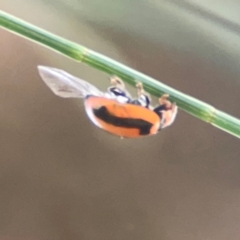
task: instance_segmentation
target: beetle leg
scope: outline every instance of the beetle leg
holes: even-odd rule
[[[130,97],[127,91],[125,90],[125,86],[123,82],[119,77],[115,76],[111,76],[110,78],[110,82],[111,86],[108,89],[108,91],[114,99],[115,98],[118,102],[125,103],[131,102],[130,101]]]
[[[115,76],[111,76],[110,79],[111,86],[112,85],[116,87],[123,89],[121,90],[125,89],[125,85],[122,80],[118,77],[114,75]]]
[[[148,108],[150,104],[151,100],[149,95],[145,92],[143,86],[141,82],[137,82],[136,85],[138,97],[138,99],[134,99],[132,102],[133,104],[140,105],[143,107],[144,107]]]
[[[167,107],[171,107],[171,103],[172,104],[168,99],[169,95],[167,94],[163,94],[159,99],[159,104],[161,105],[165,105]]]
[[[176,103],[173,103],[168,100],[169,95],[167,94],[163,94],[159,99],[159,106],[155,107],[153,111],[157,113],[161,119],[162,124],[161,128],[164,128],[172,124],[176,117],[178,107],[177,109],[177,107]]]
[[[144,90],[143,86],[141,82],[138,82],[136,83],[137,93],[140,98],[141,94],[144,94]]]
[[[124,90],[125,88],[124,84],[121,79],[116,76],[111,76],[110,78],[110,82],[111,86],[108,89],[108,93],[109,91],[112,95],[119,96],[126,96],[126,94]]]

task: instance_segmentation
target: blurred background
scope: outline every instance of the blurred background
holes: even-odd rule
[[[46,65],[62,69],[94,84],[104,91],[108,85],[107,75],[84,65],[77,63],[41,46],[0,29],[0,46],[1,50],[0,65],[0,239],[17,240],[79,239],[84,240],[147,240],[193,240],[238,240],[240,235],[240,156],[239,139],[217,129],[181,111],[174,125],[155,136],[135,140],[121,139],[108,134],[93,126],[87,118],[81,101],[73,99],[64,99],[56,97],[42,82],[36,69],[37,65]],[[1,9],[47,30],[93,49],[157,79],[183,92],[193,96],[235,116],[240,118],[240,66],[240,2],[236,0],[161,0],[144,1],[140,0],[97,0],[93,1],[83,0],[37,0],[18,0],[10,1],[0,0]]]

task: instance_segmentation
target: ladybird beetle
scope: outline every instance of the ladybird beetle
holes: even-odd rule
[[[168,95],[164,94],[159,100],[159,105],[155,107],[150,106],[151,100],[149,95],[144,90],[142,83],[138,82],[136,84],[138,99],[133,99],[126,89],[124,83],[119,77],[115,76],[110,77],[110,82],[111,86],[107,89],[107,92],[102,92],[90,83],[73,76],[62,70],[43,66],[38,66],[38,70],[41,77],[48,87],[57,95],[64,98],[84,98],[84,104],[86,112],[90,120],[98,127],[117,136],[129,138],[134,138],[156,134],[162,129],[172,124],[175,120],[178,108],[175,103],[171,103],[168,99]]]

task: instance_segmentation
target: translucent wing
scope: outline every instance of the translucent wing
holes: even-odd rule
[[[87,96],[87,95],[102,96],[106,96],[106,94],[102,92],[94,86],[87,82],[71,75],[64,71],[59,69],[47,67],[45,66],[38,66],[38,70],[41,77],[46,84],[53,92],[55,94],[58,96],[65,98],[83,98]]]

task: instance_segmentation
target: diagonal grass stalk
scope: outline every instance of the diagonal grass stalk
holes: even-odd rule
[[[186,112],[204,121],[209,123],[218,128],[240,138],[240,120],[214,108],[214,107],[199,100],[176,90],[154,79],[113,60],[101,54],[95,52],[85,47],[67,40],[37,27],[2,11],[0,11],[0,27],[19,35],[58,52],[70,58],[83,63],[110,74],[114,74],[122,78],[126,82],[134,86],[137,80],[142,82],[146,91],[155,96],[158,97],[164,93],[170,94],[170,100],[176,102],[179,107]]]

